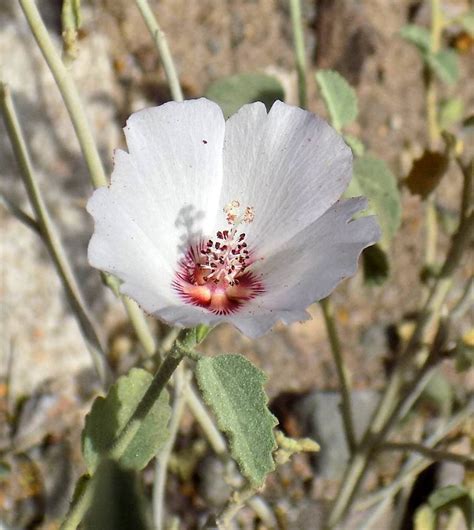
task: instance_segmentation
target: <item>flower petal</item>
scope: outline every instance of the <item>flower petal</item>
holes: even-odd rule
[[[133,114],[128,121],[125,132],[130,153],[116,151],[111,186],[96,190],[88,204],[88,210],[95,219],[95,230],[89,246],[89,261],[95,267],[113,274],[123,281],[122,291],[137,301],[146,311],[153,313],[164,305],[183,303],[172,289],[171,285],[179,255],[187,248],[187,242],[197,234],[209,231],[206,226],[214,220],[222,178],[222,154],[225,122],[220,108],[210,101],[202,99],[180,103],[169,103]]]
[[[154,210],[155,230],[165,234],[180,232],[179,236],[185,238],[201,231],[208,233],[217,208],[222,180],[223,147],[225,124],[223,115],[218,105],[206,99],[201,99],[182,102],[170,102],[160,106],[140,111],[130,117],[124,130],[129,151],[143,184],[137,193],[151,195],[150,199],[155,205]],[[135,186],[135,182],[128,182]]]
[[[256,103],[245,106],[227,121],[224,148],[224,177],[220,203],[226,204],[232,200],[239,200],[241,205],[254,207],[256,217],[246,231],[250,240],[257,240],[259,254],[263,255],[276,246],[288,240],[319,217],[338,200],[350,181],[352,158],[351,150],[344,142],[341,136],[322,119],[309,112],[276,101],[267,116],[263,103]]]
[[[323,216],[283,245],[272,255],[256,264],[253,272],[261,276],[266,292],[258,299],[263,308],[276,311],[292,311],[304,309],[314,302],[327,296],[342,280],[355,274],[359,256],[363,249],[380,239],[380,229],[374,216],[362,217],[354,220],[353,215],[365,207],[367,201],[363,197],[338,202],[327,211]]]

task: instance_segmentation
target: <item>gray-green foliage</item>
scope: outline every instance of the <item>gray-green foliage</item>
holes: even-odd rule
[[[335,71],[331,70],[319,70],[315,75],[327,108],[330,114],[332,124],[338,130],[354,121],[356,119],[358,112],[357,98],[354,90],[342,76]]]
[[[368,197],[370,211],[376,214],[382,230],[382,236],[380,244],[386,251],[392,238],[398,229],[401,221],[401,209],[400,196],[395,176],[388,167],[382,160],[369,156],[364,156],[355,160],[353,178],[346,193],[347,196],[357,196],[362,195]]]
[[[205,93],[206,97],[219,104],[226,118],[237,112],[240,107],[248,103],[259,101],[263,102],[266,106],[268,110],[276,100],[284,100],[285,97],[284,90],[280,82],[275,77],[260,73],[243,73],[219,79],[211,84],[207,89]]]
[[[432,53],[427,54],[425,59],[430,68],[434,71],[438,78],[448,84],[453,84],[458,80],[459,74],[458,58],[455,51],[448,49],[444,49],[434,54]]]
[[[442,49],[436,52],[431,51],[431,37],[429,31],[421,26],[413,25],[406,25],[400,31],[400,35],[406,40],[417,47],[424,62],[434,73],[440,80],[448,84],[452,84],[457,81],[459,73],[457,55],[453,50],[447,49]]]
[[[93,473],[101,458],[105,456],[111,444],[124,427],[151,383],[152,375],[143,369],[133,368],[128,374],[120,377],[110,389],[106,397],[98,397],[94,402],[91,410],[86,419],[83,434],[83,453],[89,473]],[[142,418],[139,430],[120,459],[122,467],[138,470],[144,468],[151,459],[164,444],[169,436],[167,427],[170,416],[169,395],[165,389],[146,416]]]
[[[229,436],[231,451],[243,474],[253,485],[260,486],[268,473],[275,469],[272,453],[276,446],[274,431],[277,421],[267,408],[268,399],[262,387],[266,379],[265,374],[241,355],[224,354],[214,357],[200,359],[197,364],[196,374],[199,386],[206,402],[214,412],[220,429]]]
[[[349,146],[353,152],[354,155],[359,157],[364,155],[365,151],[365,147],[362,141],[360,140],[356,137],[352,135],[348,134],[344,134],[344,139],[345,141]]]
[[[148,522],[146,501],[137,472],[132,470],[126,470],[120,467],[116,462],[105,460],[99,466],[92,480],[92,485],[94,492],[92,502],[85,517],[83,525],[85,529],[110,530],[150,530],[152,526]]]

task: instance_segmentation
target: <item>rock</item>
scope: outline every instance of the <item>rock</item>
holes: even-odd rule
[[[200,482],[199,487],[199,492],[207,504],[212,507],[222,507],[229,499],[232,493],[232,489],[226,481],[226,466],[221,460],[214,456],[207,456],[202,462],[199,467]]]
[[[339,392],[333,391],[316,391],[303,399],[297,410],[301,420],[306,430],[306,435],[316,440],[322,448],[315,458],[317,473],[324,478],[336,480],[340,478],[349,456],[345,437],[340,409],[341,398]],[[370,390],[352,391],[352,406],[356,436],[360,437],[367,426],[378,400],[378,392]]]

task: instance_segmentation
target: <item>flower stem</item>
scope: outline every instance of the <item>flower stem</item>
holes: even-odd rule
[[[0,193],[0,202],[10,213],[13,216],[23,224],[32,230],[38,235],[42,237],[39,225],[35,219],[25,212],[18,206],[9,199],[2,193]]]
[[[351,454],[354,450],[356,445],[356,441],[352,415],[349,378],[347,372],[342,356],[342,352],[335,322],[333,305],[330,299],[326,298],[320,302],[326,326],[328,336],[339,380],[341,396],[341,410],[347,444]]]
[[[301,8],[301,4],[300,0],[290,0],[290,9],[294,43],[294,49],[296,64],[298,79],[299,106],[306,109],[307,103],[306,72],[306,65],[304,37]]]
[[[76,317],[100,381],[105,387],[110,382],[111,374],[107,362],[105,353],[86,309],[75,277],[54,227],[37,182],[25,140],[15,110],[8,86],[0,82],[0,106],[8,133],[20,170],[20,174],[27,192],[30,203],[35,213],[37,226],[57,271],[66,293],[71,308]]]
[[[111,445],[107,453],[106,457],[115,460],[119,460],[137,433],[144,419],[157,400],[176,369],[185,355],[178,339],[171,350],[158,369],[151,383],[129,420]],[[187,330],[181,334],[183,344],[191,346],[191,340],[187,338],[189,330]]]
[[[107,180],[102,162],[86,116],[83,109],[81,100],[74,82],[68,70],[62,61],[51,40],[34,0],[18,0],[21,6],[32,32],[57,84],[65,104],[78,139],[88,169],[92,184],[95,188],[107,185]],[[148,327],[145,317],[135,302],[127,297],[122,297],[123,304],[138,336],[147,352],[153,344],[153,352],[155,349],[155,341]],[[108,276],[107,282],[114,292],[119,293],[119,281],[114,277]]]
[[[137,6],[153,39],[161,59],[173,100],[178,101],[183,101],[183,95],[180,83],[164,32],[161,29],[151,9],[147,0],[135,0]]]

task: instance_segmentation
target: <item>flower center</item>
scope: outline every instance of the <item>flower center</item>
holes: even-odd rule
[[[183,300],[194,305],[204,307],[217,314],[229,314],[236,311],[247,301],[253,298],[264,290],[262,284],[256,278],[249,268],[252,263],[251,253],[245,240],[247,235],[238,228],[243,224],[250,224],[254,218],[253,208],[249,207],[241,210],[239,202],[234,200],[223,208],[229,228],[216,232],[216,237],[189,247],[183,259],[179,262],[178,269],[173,285]]]

